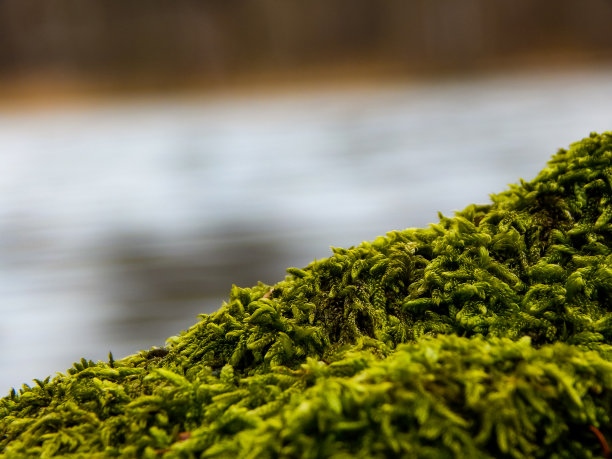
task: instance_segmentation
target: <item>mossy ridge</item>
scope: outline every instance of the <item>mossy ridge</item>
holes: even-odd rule
[[[272,365],[297,365],[306,357],[330,359],[344,345],[362,344],[385,356],[399,343],[413,340],[424,334],[454,333],[463,336],[505,336],[515,339],[525,335],[531,336],[535,346],[560,340],[583,345],[609,341],[612,336],[612,317],[607,307],[612,297],[612,225],[608,222],[612,215],[612,137],[607,133],[593,136],[573,145],[569,151],[560,150],[534,181],[511,186],[510,190],[491,197],[493,205],[470,205],[453,218],[440,217],[440,223],[429,228],[398,231],[349,249],[335,249],[332,257],[312,263],[304,269],[289,268],[290,277],[271,288],[264,285],[249,289],[232,288],[229,303],[216,313],[206,316],[172,347],[171,357],[182,365],[202,362],[217,368],[229,363],[244,371],[266,371]]]
[[[612,205],[612,133],[595,134],[556,154],[537,178],[492,197],[492,205],[473,205],[427,229],[398,231],[351,249],[335,249],[332,257],[312,263],[302,270],[291,268],[288,278],[272,287],[261,284],[249,289],[232,288],[229,302],[180,336],[169,339],[167,351],[146,351],[116,362],[94,364],[83,360],[66,374],[28,386],[0,400],[0,452],[13,457],[97,453],[109,456],[139,455],[185,457],[235,454],[237,446],[223,439],[235,434],[242,451],[257,450],[270,456],[352,454],[415,454],[419,457],[460,456],[460,444],[481,456],[538,457],[594,457],[601,446],[587,427],[610,429],[610,370],[612,318],[608,308],[612,286]],[[393,362],[434,351],[438,345],[447,350],[441,373],[426,368],[422,387],[407,386],[405,394],[417,391],[427,400],[435,398],[442,413],[475,418],[446,432],[421,436],[425,421],[417,416],[409,429],[388,420],[389,401],[373,406],[361,423],[351,423],[371,401],[360,392],[349,392],[373,373],[399,371]],[[470,407],[466,399],[475,400],[464,374],[451,378],[452,363],[488,373],[490,353],[501,355],[512,341],[530,336],[522,361],[535,373],[521,380],[525,392],[508,406],[509,426],[485,429],[488,404]],[[311,430],[288,436],[288,407],[302,408],[304,403],[314,404],[346,423]],[[525,375],[510,361],[475,393],[487,399],[501,381],[513,381]],[[322,402],[331,380],[352,407],[346,414],[334,401]],[[537,415],[546,416],[549,430],[532,434],[527,421]],[[380,446],[381,428],[403,434],[404,441]],[[382,385],[395,394],[406,381],[390,378]],[[540,444],[557,430],[565,434],[552,444]],[[552,349],[573,356],[564,365]],[[360,431],[362,436],[342,436],[343,429]],[[592,393],[597,394],[581,405],[575,400]],[[520,411],[536,410],[527,417],[517,417]],[[368,437],[372,447],[355,439]],[[376,419],[388,419],[383,428]],[[332,372],[343,367],[344,376]]]
[[[59,376],[53,381],[38,381],[36,387],[25,389],[2,400],[3,432],[12,441],[3,441],[5,457],[51,457],[56,456],[181,458],[340,457],[517,458],[599,458],[603,448],[591,429],[598,427],[609,435],[612,400],[612,364],[598,353],[562,343],[533,347],[528,336],[516,341],[505,338],[459,337],[453,334],[419,338],[415,343],[401,344],[387,359],[380,359],[369,352],[351,351],[342,359],[329,364],[309,358],[296,370],[276,366],[271,372],[240,378],[230,364],[217,373],[207,366],[195,374],[182,375],[162,368],[145,371],[117,361],[115,365],[100,363],[83,369],[70,376]]]

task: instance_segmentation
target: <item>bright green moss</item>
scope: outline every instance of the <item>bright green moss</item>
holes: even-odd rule
[[[289,277],[275,285],[232,289],[229,302],[178,337],[170,338],[166,349],[154,349],[117,361],[93,363],[84,359],[63,375],[28,386],[0,400],[0,453],[8,457],[97,456],[148,457],[425,457],[436,458],[543,457],[576,458],[600,457],[607,451],[605,437],[612,438],[612,133],[591,136],[557,153],[537,178],[493,196],[491,205],[473,205],[427,229],[400,230],[350,249],[334,249],[334,255],[301,269],[289,268]]]

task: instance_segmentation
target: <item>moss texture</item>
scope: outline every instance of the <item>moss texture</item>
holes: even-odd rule
[[[610,456],[606,439],[612,436],[612,133],[595,134],[557,153],[534,181],[511,185],[507,191],[491,196],[491,205],[471,205],[451,218],[443,217],[429,228],[400,230],[350,249],[334,249],[331,257],[313,262],[303,269],[290,268],[286,279],[273,286],[233,287],[228,302],[177,337],[170,338],[165,348],[148,350],[121,360],[95,363],[84,359],[67,372],[12,392],[0,401],[0,454],[9,457],[293,457],[421,457],[512,458],[538,457],[581,458]]]

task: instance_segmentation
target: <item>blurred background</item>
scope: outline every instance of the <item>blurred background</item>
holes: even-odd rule
[[[349,247],[392,230],[424,226],[473,202],[486,203],[489,195],[522,178],[532,179],[556,150],[595,131],[612,130],[612,2],[608,0],[556,1],[421,0],[257,1],[236,0],[160,1],[0,0],[0,347],[0,392],[66,369],[83,356],[93,360],[105,359],[111,350],[116,359],[156,345],[196,323],[198,314],[217,310],[233,285],[273,284],[285,277],[285,269],[330,255],[329,246]]]

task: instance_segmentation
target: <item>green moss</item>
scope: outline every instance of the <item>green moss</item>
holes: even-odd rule
[[[612,435],[612,222],[612,133],[595,134],[556,154],[537,178],[492,196],[490,205],[472,205],[426,229],[406,229],[348,249],[333,249],[333,255],[301,269],[290,268],[286,279],[273,286],[233,287],[228,302],[178,337],[169,338],[166,349],[154,349],[117,361],[75,363],[68,373],[23,388],[0,400],[0,453],[7,457],[100,456],[188,458],[193,457],[514,457],[599,457],[607,452],[605,437]]]

